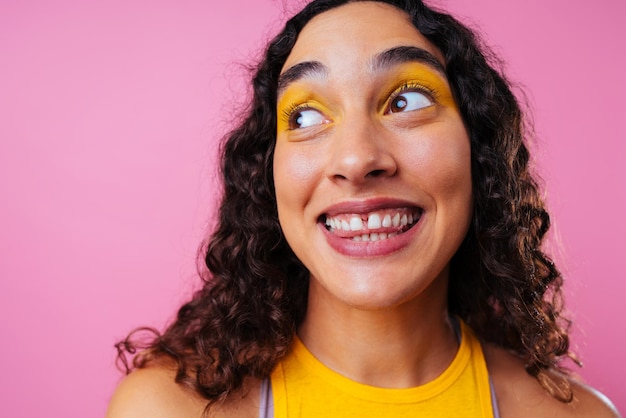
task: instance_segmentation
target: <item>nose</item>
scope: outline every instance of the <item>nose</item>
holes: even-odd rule
[[[328,177],[335,182],[349,182],[355,184],[360,184],[370,181],[375,178],[390,177],[396,174],[398,168],[392,147],[383,128],[368,120],[364,119],[353,123],[345,123],[333,133],[332,146],[330,152],[330,162],[328,166]]]

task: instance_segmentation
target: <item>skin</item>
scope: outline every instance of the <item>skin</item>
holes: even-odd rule
[[[364,2],[345,5],[319,15],[304,28],[283,69],[283,74],[298,64],[315,61],[324,69],[305,72],[281,87],[277,109],[279,117],[274,168],[279,217],[286,239],[311,273],[308,312],[298,334],[310,351],[327,366],[359,382],[384,387],[407,387],[422,384],[437,377],[450,362],[459,347],[447,318],[446,300],[448,264],[467,230],[472,206],[469,158],[470,150],[466,132],[444,78],[433,65],[410,61],[381,67],[370,65],[381,52],[400,46],[411,46],[428,52],[442,64],[441,54],[413,27],[405,14],[385,4]],[[520,360],[502,349],[486,344],[484,351],[502,417],[615,417],[619,415],[601,395],[574,381],[574,402],[565,405],[546,394],[537,381],[526,373]],[[107,418],[161,417],[200,417],[207,401],[174,383],[175,368],[165,360],[130,374],[117,388]],[[420,207],[422,216],[413,228],[381,244],[342,244],[318,221],[328,213],[339,217],[380,209],[381,204],[387,210],[402,207]],[[259,381],[249,379],[241,390],[213,407],[209,416],[258,417]],[[398,94],[415,93],[414,82],[409,90],[402,90],[405,81],[416,81],[438,92],[428,101],[414,94],[404,97],[409,105],[400,112],[388,112],[391,103],[399,105]]]
[[[357,4],[332,10],[312,20],[301,33],[281,72],[315,61],[317,70],[303,75],[284,88],[278,99],[279,120],[274,161],[274,173],[279,221],[289,245],[311,273],[308,310],[298,335],[313,354],[334,370],[361,383],[383,387],[410,387],[425,383],[439,375],[451,361],[458,347],[446,314],[447,265],[466,234],[471,215],[472,197],[469,138],[444,75],[433,65],[413,60],[379,64],[381,54],[399,47],[410,47],[429,53],[435,62],[443,62],[439,52],[396,9],[369,4]],[[422,212],[418,223],[408,231],[381,242],[336,243],[319,220],[328,214],[338,217],[366,217],[370,213],[392,213],[418,207]],[[408,103],[405,111],[391,112],[400,94]],[[418,86],[437,92],[430,97],[414,88],[403,89],[403,85]],[[379,13],[369,13],[373,6],[392,19],[378,19]],[[294,124],[298,117],[308,118],[304,127]]]

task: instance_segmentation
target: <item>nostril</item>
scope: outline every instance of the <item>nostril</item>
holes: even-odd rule
[[[368,180],[381,179],[396,174],[398,167],[395,159],[391,152],[374,146],[354,146],[348,147],[349,143],[341,147],[337,148],[330,159],[327,171],[328,175],[335,181],[348,181],[358,183]]]
[[[366,176],[367,177],[378,177],[384,175],[385,171],[386,170],[379,169],[377,170],[373,170],[369,172]]]

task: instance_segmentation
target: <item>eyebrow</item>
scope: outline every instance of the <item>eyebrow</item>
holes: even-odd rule
[[[412,46],[399,46],[384,51],[376,55],[370,64],[370,67],[373,73],[380,72],[390,67],[410,62],[418,62],[426,65],[430,67],[441,75],[446,78],[445,68],[434,55],[424,49]],[[292,66],[279,76],[277,92],[277,96],[280,96],[285,89],[291,84],[301,79],[319,76],[326,76],[328,73],[328,67],[318,61],[305,61]]]
[[[398,46],[377,54],[373,59],[371,67],[374,72],[379,72],[393,66],[410,62],[418,62],[427,65],[445,77],[447,77],[444,66],[440,62],[433,54],[424,49],[412,46]]]
[[[327,67],[318,61],[306,61],[297,64],[291,67],[279,76],[277,90],[278,96],[292,83],[301,79],[320,75],[324,76],[327,75],[328,71]]]

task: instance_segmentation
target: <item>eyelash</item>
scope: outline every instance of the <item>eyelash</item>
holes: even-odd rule
[[[404,82],[401,86],[395,89],[392,93],[387,96],[386,103],[386,112],[389,107],[389,105],[394,99],[403,94],[410,91],[415,91],[423,94],[427,96],[433,103],[437,103],[438,92],[434,89],[415,82]]]
[[[281,112],[282,119],[288,127],[289,130],[294,130],[298,128],[292,128],[292,119],[296,113],[301,112],[307,110],[313,110],[320,111],[307,103],[295,103],[291,104]]]
[[[385,112],[386,112],[391,102],[400,95],[410,91],[415,91],[424,94],[431,100],[436,103],[438,94],[436,90],[415,82],[404,82],[401,86],[395,89],[391,94],[387,95],[386,103],[387,103]],[[307,103],[293,103],[282,111],[282,119],[290,128],[291,131],[295,128],[291,128],[292,118],[297,112],[308,110],[320,111]]]
[[[307,110],[305,109],[310,109],[310,106],[305,103],[306,104],[299,104],[293,103],[295,104],[291,104],[286,108],[282,111],[282,118],[288,125],[291,121],[291,117],[298,111]]]

